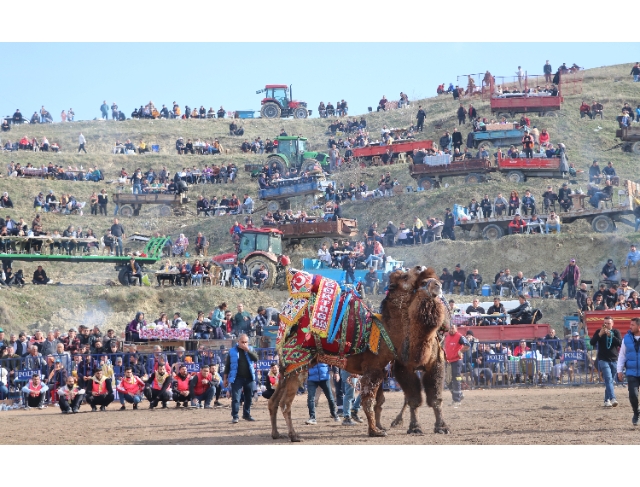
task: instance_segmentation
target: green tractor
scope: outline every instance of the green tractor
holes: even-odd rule
[[[275,164],[280,174],[284,174],[287,169],[294,167],[303,171],[312,171],[315,165],[319,164],[325,172],[330,172],[329,155],[323,153],[306,151],[307,138],[292,136],[279,136],[274,139],[278,144],[275,154],[270,154],[266,160],[270,168]]]

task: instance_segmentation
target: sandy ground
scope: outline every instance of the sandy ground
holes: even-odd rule
[[[633,428],[626,388],[616,387],[616,393],[620,404],[618,408],[603,409],[603,388],[583,388],[480,390],[466,391],[463,405],[457,409],[452,409],[450,395],[446,390],[445,418],[452,430],[450,435],[432,435],[433,415],[430,410],[422,409],[422,427],[427,434],[423,436],[407,436],[408,411],[405,415],[405,427],[390,429],[386,438],[368,438],[365,424],[347,428],[330,419],[326,400],[322,398],[317,410],[318,425],[310,426],[303,424],[307,417],[306,396],[298,396],[293,407],[294,424],[305,443],[354,445],[363,444],[561,444],[640,444],[640,428]],[[284,421],[279,414],[280,431],[285,437],[275,441],[271,439],[266,401],[260,399],[253,409],[254,423],[243,421],[233,426],[229,408],[210,410],[174,410],[171,402],[168,409],[147,410],[148,403],[143,403],[140,410],[118,411],[120,404],[112,404],[106,412],[91,413],[85,405],[77,415],[61,415],[58,408],[50,407],[42,411],[37,410],[0,412],[1,444],[81,444],[272,445],[289,445]],[[388,426],[399,410],[403,400],[402,393],[388,393],[383,414],[383,423]]]

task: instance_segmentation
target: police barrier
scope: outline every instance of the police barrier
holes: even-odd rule
[[[138,375],[145,379],[157,368],[160,358],[177,374],[180,364],[186,365],[188,373],[197,373],[203,365],[217,365],[220,376],[224,376],[224,365],[228,350],[218,350],[209,349],[189,352],[130,353],[124,352],[85,355],[73,354],[50,355],[46,357],[31,356],[0,359],[0,367],[7,371],[7,387],[10,398],[20,398],[19,389],[35,375],[39,373],[44,383],[54,390],[64,384],[68,376],[73,376],[81,387],[91,377],[96,369],[101,369],[106,377],[114,379],[113,384],[114,389],[123,376],[125,367],[131,366],[139,370]],[[259,385],[263,385],[267,372],[276,358],[275,348],[254,348],[259,358],[256,366],[258,373]],[[2,390],[0,387],[0,400],[5,398],[1,396]],[[33,366],[40,364],[39,368]]]

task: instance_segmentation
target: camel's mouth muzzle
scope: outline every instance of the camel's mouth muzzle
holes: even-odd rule
[[[432,297],[439,297],[442,293],[442,287],[441,283],[437,280],[433,278],[424,281],[420,288],[428,293]]]

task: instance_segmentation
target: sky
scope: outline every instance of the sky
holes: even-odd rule
[[[383,94],[390,100],[397,100],[401,91],[416,99],[434,95],[438,83],[456,83],[458,75],[488,71],[497,76],[512,76],[519,65],[531,74],[540,74],[547,58],[555,70],[563,62],[589,68],[637,61],[628,56],[638,52],[638,43],[410,43],[311,43],[307,42],[283,43],[45,43],[0,43],[0,59],[26,60],[5,71],[0,88],[0,115],[11,115],[17,107],[28,117],[44,105],[58,123],[61,110],[74,109],[76,120],[89,120],[99,116],[101,101],[114,102],[129,116],[133,109],[151,100],[159,107],[176,101],[180,106],[224,108],[228,110],[259,110],[262,96],[255,93],[266,84],[293,84],[293,99],[307,102],[316,117],[318,103],[346,99],[351,115],[365,113],[370,105],[374,110]]]

